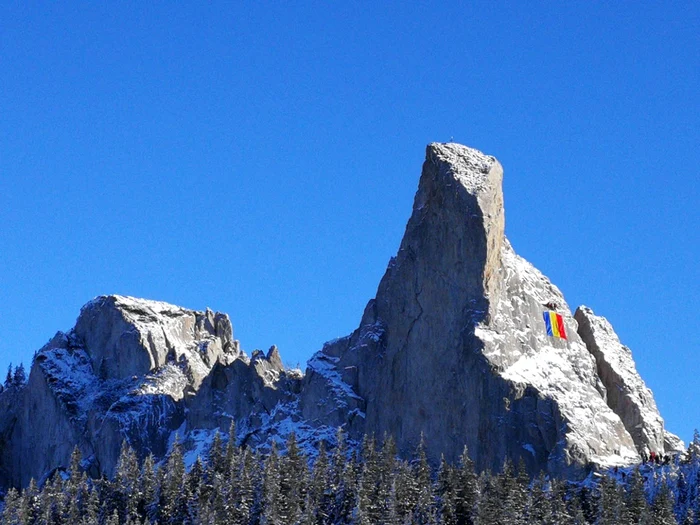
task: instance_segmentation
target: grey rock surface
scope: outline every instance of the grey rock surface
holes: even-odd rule
[[[638,373],[630,349],[622,344],[609,322],[604,317],[596,316],[591,309],[581,305],[575,312],[575,318],[578,323],[578,332],[596,361],[597,373],[606,388],[608,406],[619,416],[633,440],[639,452],[663,454],[667,448],[674,450],[678,447],[677,437],[667,433],[664,428],[664,423],[654,400],[652,392],[646,385]]]
[[[244,354],[225,314],[190,310],[165,303],[120,296],[100,296],[82,308],[74,329],[65,334],[59,332],[36,356],[26,385],[0,392],[0,486],[26,486],[30,478],[41,479],[53,470],[67,467],[73,446],[80,448],[91,475],[113,474],[123,439],[142,457],[150,453],[161,459],[178,435],[189,463],[206,450],[216,431],[225,432],[234,421],[238,443],[263,449],[294,431],[302,447],[323,440],[332,444],[337,427],[344,427],[353,443],[367,433],[393,435],[401,453],[411,454],[424,435],[430,458],[436,462],[441,455],[454,462],[467,444],[478,469],[499,470],[505,458],[524,461],[531,473],[546,471],[567,476],[583,476],[589,468],[629,464],[639,461],[640,450],[680,450],[683,442],[666,431],[651,394],[636,371],[629,349],[620,344],[609,323],[582,306],[573,316],[560,290],[528,262],[517,255],[504,235],[503,170],[495,158],[457,144],[429,144],[410,220],[396,256],[391,260],[373,299],[368,302],[358,327],[351,335],[329,342],[307,362],[306,372],[286,369],[277,348]],[[548,337],[541,314],[553,307],[563,318],[567,339]]]
[[[73,448],[79,446],[92,475],[113,473],[123,439],[127,440],[143,457],[150,452],[161,458],[167,451],[174,432],[185,424],[186,402],[199,388],[214,366],[231,364],[242,357],[237,340],[233,340],[231,325],[228,316],[210,311],[198,312],[159,302],[119,296],[104,296],[95,299],[83,307],[73,330],[66,334],[60,332],[37,353],[26,385],[16,391],[0,393],[0,439],[3,445],[0,455],[0,484],[5,485],[25,486],[31,478],[40,479],[55,469],[66,468]]]
[[[504,235],[502,168],[494,158],[458,144],[430,144],[427,153],[413,209],[397,256],[392,260],[378,288],[376,298],[368,304],[358,329],[350,336],[327,345],[310,361],[302,397],[306,417],[333,424],[345,417],[364,424],[355,425],[358,433],[392,434],[403,452],[412,451],[424,433],[430,457],[455,460],[466,442],[478,468],[499,469],[505,457],[524,460],[532,473],[543,469],[553,473],[577,475],[589,464],[604,466],[629,463],[639,460],[633,440],[620,419],[605,402],[605,387],[597,374],[595,361],[576,332],[576,323],[560,291],[531,265],[515,254]],[[547,337],[542,316],[548,302],[554,302],[565,321],[569,340]],[[315,406],[305,395],[334,401]]]

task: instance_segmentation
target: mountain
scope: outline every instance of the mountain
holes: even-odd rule
[[[142,457],[149,453],[162,458],[178,435],[190,461],[203,452],[217,431],[225,432],[234,420],[238,444],[264,448],[293,432],[309,451],[320,439],[332,444],[339,425],[357,442],[365,433],[394,436],[400,452],[409,453],[425,438],[428,456],[435,461],[442,455],[454,462],[466,443],[478,469],[498,469],[506,457],[523,461],[532,473],[545,470],[557,475],[580,476],[592,468],[636,463],[642,452],[680,449],[682,442],[666,430],[651,393],[637,373],[630,350],[622,345],[608,322],[582,306],[573,315],[559,289],[514,251],[504,234],[503,169],[496,159],[459,144],[429,144],[413,208],[401,245],[352,335],[327,343],[308,362],[306,372],[284,368],[277,348],[247,356],[233,337],[231,322],[226,314],[193,311],[164,303],[119,296],[98,297],[84,306],[72,331],[59,333],[36,354],[26,385],[9,385],[0,395],[0,484],[21,486],[68,466],[72,448],[79,446],[89,473],[113,475],[122,440],[126,440]],[[551,310],[560,315],[567,339],[547,335],[542,314]]]

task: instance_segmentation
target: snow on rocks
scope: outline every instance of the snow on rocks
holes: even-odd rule
[[[534,389],[538,398],[550,400],[556,408],[556,417],[551,421],[535,418],[535,424],[541,427],[541,436],[555,431],[561,441],[553,447],[545,440],[539,440],[540,453],[546,452],[550,470],[562,469],[581,461],[605,466],[630,464],[639,460],[634,444],[620,420],[604,401],[604,388],[598,377],[595,362],[576,332],[576,323],[559,289],[529,263],[517,255],[506,239],[502,252],[502,283],[500,296],[492,298],[492,307],[490,319],[476,326],[475,334],[483,343],[483,354],[501,376],[514,384],[508,403],[513,404],[529,389]],[[568,339],[555,338],[547,335],[542,317],[547,302],[556,304],[558,313],[563,316]],[[529,446],[539,447],[537,441]]]
[[[647,454],[651,452],[661,453],[665,451],[667,434],[664,429],[664,422],[658,410],[652,393],[638,373],[630,349],[622,344],[607,319],[595,315],[591,309],[582,305],[576,310],[575,317],[578,323],[578,332],[596,361],[598,374],[606,388],[608,405],[620,418],[633,439],[638,450]],[[670,434],[668,441],[671,449],[677,448],[680,444],[672,443],[674,436]]]
[[[230,362],[241,354],[237,342],[233,340],[232,327],[227,315],[207,310],[203,312],[190,310],[165,303],[115,295],[98,297],[83,307],[75,327],[75,335],[84,345],[91,357],[95,374],[102,378],[122,378],[145,374],[162,366],[171,361],[185,361],[196,389],[203,378],[217,361]]]

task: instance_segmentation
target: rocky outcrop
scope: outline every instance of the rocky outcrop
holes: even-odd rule
[[[675,450],[679,447],[678,438],[665,432],[663,420],[658,410],[651,391],[646,385],[638,373],[629,348],[621,344],[617,335],[605,317],[596,316],[591,309],[581,305],[575,312],[575,318],[578,323],[578,333],[595,359],[598,375],[606,388],[606,400],[609,407],[619,416],[633,440],[638,451],[648,454],[652,451],[662,453],[667,449]]]
[[[232,327],[227,314],[214,313],[210,310],[198,312],[155,301],[148,301],[114,295],[97,298],[83,307],[74,330],[76,338],[82,342],[90,356],[95,374],[102,379],[125,379],[135,375],[142,375],[158,369],[167,363],[185,361],[195,389],[216,361],[230,362],[238,356],[240,350],[232,337]]]
[[[361,409],[364,417],[358,431],[393,435],[401,449],[408,453],[425,436],[429,454],[436,460],[441,454],[454,461],[466,442],[478,468],[498,469],[506,457],[524,460],[533,473],[543,468],[553,473],[577,474],[588,464],[607,465],[628,463],[638,460],[634,442],[618,415],[605,403],[605,388],[597,373],[595,361],[576,332],[576,323],[560,291],[531,265],[515,254],[505,237],[500,165],[494,158],[457,144],[430,144],[412,212],[397,256],[391,261],[374,300],[369,303],[357,331],[347,338],[326,346],[310,363],[304,384],[346,404],[347,422]],[[541,317],[547,303],[555,303],[563,316],[569,336],[568,340],[547,337]],[[337,401],[326,417],[317,409],[306,413],[320,421],[338,422]]]
[[[503,170],[495,158],[453,143],[429,145],[412,212],[401,244],[353,334],[327,343],[308,361],[306,373],[285,368],[277,348],[245,355],[235,338],[227,315],[190,310],[159,302],[116,296],[97,297],[82,309],[73,331],[58,334],[36,355],[27,385],[0,391],[0,485],[23,485],[67,464],[74,445],[79,446],[91,475],[112,474],[124,439],[143,457],[150,452],[161,459],[178,434],[189,462],[205,450],[216,432],[236,423],[238,443],[263,449],[294,432],[302,447],[323,440],[332,443],[337,426],[347,430],[351,444],[365,433],[393,435],[401,453],[410,454],[424,436],[429,458],[455,461],[466,443],[478,469],[498,470],[506,457],[524,462],[533,474],[542,470],[566,476],[582,476],[587,469],[639,462],[639,451],[681,448],[678,438],[666,432],[652,396],[637,373],[628,348],[622,346],[607,322],[582,306],[573,316],[560,290],[528,262],[517,255],[504,235]],[[567,339],[547,336],[542,313],[554,308],[563,318]]]
[[[186,398],[191,397],[216,364],[231,364],[241,356],[237,340],[233,340],[229,316],[208,311],[198,312],[163,303],[119,296],[97,297],[82,308],[74,329],[66,334],[60,332],[36,354],[27,385],[18,392],[2,392],[0,402],[11,394],[15,401],[0,418],[0,433],[5,444],[0,455],[0,483],[25,486],[31,478],[40,479],[50,471],[67,466],[73,448],[78,445],[90,472],[112,474],[124,438],[143,456],[149,452],[161,457],[167,451],[173,432],[185,424]]]

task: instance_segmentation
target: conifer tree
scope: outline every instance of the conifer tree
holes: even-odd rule
[[[68,475],[69,477],[65,485],[65,489],[67,502],[67,508],[65,509],[64,520],[68,523],[74,524],[78,523],[82,514],[82,507],[85,505],[86,495],[83,494],[82,487],[84,480],[84,474],[81,469],[81,454],[79,449],[76,444],[71,455]]]
[[[569,523],[572,519],[572,517],[567,510],[566,501],[568,497],[567,490],[567,485],[565,481],[553,479],[550,483],[551,520],[547,521],[547,525],[558,525],[564,523]]]
[[[99,523],[100,508],[100,504],[98,492],[94,487],[88,488],[88,495],[84,511],[81,522],[81,525],[95,525]]]
[[[629,476],[628,483],[628,487],[625,496],[625,501],[626,511],[629,521],[634,524],[647,524],[650,520],[649,506],[647,501],[643,477],[639,468],[635,468]]]
[[[582,504],[579,494],[573,492],[568,494],[567,495],[567,514],[570,518],[571,525],[585,525],[589,523],[585,516]]]
[[[428,524],[434,522],[433,491],[433,486],[431,480],[431,471],[427,459],[425,448],[424,436],[421,433],[421,438],[415,455],[416,459],[413,465],[413,469],[415,482],[415,504],[413,510],[413,519],[418,523]]]
[[[377,501],[378,518],[383,522],[387,522],[393,519],[392,516],[397,514],[396,503],[397,505],[394,482],[393,484],[396,465],[396,458],[397,454],[395,442],[391,436],[385,434],[383,440],[382,447],[378,455],[378,467],[376,484],[377,484],[375,497]]]
[[[469,455],[466,444],[459,459],[457,475],[456,506],[457,525],[473,525],[474,521],[475,509],[479,494],[478,482],[473,463]]]
[[[673,495],[666,481],[663,481],[659,490],[654,499],[651,511],[652,521],[651,520],[652,525],[678,525],[673,511],[674,505]]]
[[[20,503],[21,499],[19,494],[16,489],[10,488],[5,496],[4,505],[0,519],[0,525],[14,525],[21,522],[20,515]]]
[[[504,495],[501,489],[499,480],[488,471],[483,471],[479,477],[480,497],[478,504],[475,508],[476,514],[476,518],[475,522],[479,525],[498,525],[508,523],[504,507],[505,499]]]
[[[381,509],[378,504],[376,493],[379,482],[379,465],[374,436],[365,435],[363,439],[362,448],[362,464],[360,468],[360,475],[358,480],[356,508],[355,512],[356,516],[356,522],[363,525],[379,522],[381,514]]]
[[[239,452],[236,441],[236,436],[235,421],[232,419],[229,426],[228,435],[228,439],[225,451],[225,460],[226,470],[229,474],[235,469],[235,465],[236,457]]]
[[[190,470],[186,475],[185,490],[184,496],[188,497],[187,513],[190,523],[201,523],[201,496],[200,492],[203,484],[204,472],[204,468],[199,456],[195,461]]]
[[[26,380],[26,374],[25,369],[23,363],[20,363],[15,369],[13,376],[12,383],[13,381],[14,386],[19,387],[25,384]]]
[[[215,432],[209,452],[208,457],[208,469],[212,476],[215,474],[222,475],[226,472],[226,462],[224,446],[218,428]]]
[[[519,525],[526,523],[525,510],[527,495],[527,487],[526,483],[527,475],[521,467],[519,475],[516,475],[511,459],[507,458],[504,463],[503,471],[497,477],[497,492],[502,501],[502,507],[501,511],[505,521],[513,525]]]
[[[180,524],[184,522],[187,514],[184,499],[181,497],[185,488],[185,465],[178,436],[176,436],[167,461],[162,484],[162,502],[159,511],[160,518],[158,523]]]
[[[135,453],[124,439],[123,440],[119,457],[117,463],[114,484],[114,503],[121,521],[125,521],[130,518],[133,520],[138,516],[138,504],[141,498],[139,481],[140,471],[137,458]]]
[[[261,525],[283,525],[286,523],[282,518],[281,511],[280,467],[280,463],[275,442],[273,441],[271,447],[271,451],[266,459],[263,474],[263,496],[261,520]]]
[[[330,463],[330,492],[332,499],[330,523],[348,523],[353,509],[355,506],[355,466],[353,462],[348,460],[348,450],[344,432],[340,426],[336,434],[336,446],[333,452]]]
[[[353,454],[351,458],[347,459],[343,469],[339,493],[337,499],[337,512],[339,523],[351,523],[352,519],[352,514],[357,505],[357,499],[359,491],[359,487],[360,467],[357,455]]]
[[[692,509],[688,509],[683,522],[682,521],[682,525],[696,525],[697,522],[694,510],[691,508]]]
[[[19,522],[23,525],[36,522],[35,521],[39,516],[39,503],[38,499],[39,493],[37,485],[34,479],[32,478],[27,488],[22,493],[19,504]]]
[[[438,515],[441,524],[448,525],[458,525],[457,514],[457,475],[455,469],[445,461],[444,456],[441,456],[440,464],[438,469],[436,494],[438,502]]]
[[[309,514],[315,516],[315,522],[322,523],[326,522],[330,518],[332,501],[330,492],[331,480],[329,460],[326,451],[325,443],[322,439],[319,444],[318,455],[314,463],[309,485],[307,499],[305,503],[305,513],[307,522]]]
[[[621,488],[616,481],[608,476],[605,476],[599,485],[599,502],[598,525],[623,525],[626,523],[625,514],[625,507]]]
[[[12,363],[8,364],[8,368],[4,384],[4,386],[7,390],[13,386],[13,374]]]
[[[151,522],[155,521],[157,515],[158,497],[157,476],[155,468],[153,455],[149,454],[143,462],[141,469],[140,484],[140,488],[139,492],[141,496],[139,503],[139,514],[144,517],[147,521]]]
[[[547,484],[543,473],[540,474],[533,483],[528,495],[527,509],[528,523],[534,525],[544,525],[550,523],[552,519],[552,510],[549,497],[546,493],[547,488]]]
[[[255,475],[256,463],[250,449],[246,448],[243,452],[238,455],[238,460],[234,466],[235,474],[235,479],[237,479],[235,494],[232,503],[232,522],[236,524],[248,524],[251,520],[255,506]]]
[[[110,516],[105,523],[105,525],[120,525],[120,520],[117,509],[114,509],[113,513]]]
[[[286,523],[296,523],[301,517],[303,504],[306,498],[307,485],[308,479],[307,462],[305,457],[301,452],[298,446],[295,433],[291,432],[287,440],[286,447],[286,454],[281,457],[280,466],[280,489],[281,495],[280,506],[281,518]]]

